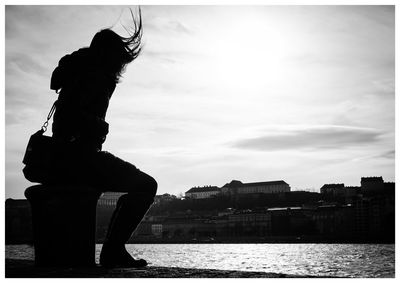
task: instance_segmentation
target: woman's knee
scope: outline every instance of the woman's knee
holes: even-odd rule
[[[142,193],[147,195],[152,198],[154,198],[157,192],[158,185],[155,179],[151,176],[143,172],[141,172],[136,176],[132,182],[130,186],[132,190],[127,192],[138,193]]]
[[[156,181],[153,177],[149,176],[149,180],[148,182],[147,189],[150,195],[155,196],[157,192],[158,185]]]

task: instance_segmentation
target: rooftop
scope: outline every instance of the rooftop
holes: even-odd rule
[[[382,176],[378,177],[374,177],[376,176],[372,177],[363,177],[361,178],[361,182],[366,181],[376,181],[383,182],[383,180]]]
[[[242,186],[244,184],[240,181],[236,180],[232,180],[231,182],[224,185],[223,187],[232,187],[230,188]]]
[[[324,188],[343,188],[345,187],[344,183],[339,183],[341,184],[324,184],[321,189]]]
[[[186,193],[204,192],[216,191],[220,191],[220,188],[216,186],[207,186],[203,187],[194,187],[192,188],[188,191]]]
[[[261,182],[245,183],[244,186],[253,186],[270,185],[286,185],[284,184],[288,185],[285,181],[281,180],[277,180],[279,181],[273,181]]]
[[[245,187],[262,186],[281,185],[288,185],[285,181],[281,180],[275,181],[257,182],[249,183],[242,183],[241,181],[233,180],[231,182],[224,185],[223,187],[233,188],[236,187]]]

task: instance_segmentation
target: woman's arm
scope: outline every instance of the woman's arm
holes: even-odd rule
[[[78,113],[80,121],[81,121],[80,126],[82,137],[86,139],[94,140],[98,143],[103,143],[109,131],[109,126],[105,119],[109,103],[109,100],[115,88],[115,83],[109,78],[99,72],[92,72],[79,85],[79,99]]]

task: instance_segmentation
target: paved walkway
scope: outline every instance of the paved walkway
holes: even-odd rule
[[[88,268],[53,268],[35,267],[33,261],[31,260],[6,259],[5,263],[5,277],[8,278],[293,278],[302,276],[296,276],[284,274],[257,272],[249,272],[235,271],[219,270],[197,269],[162,267],[150,266],[142,269],[124,268],[106,269],[99,266]]]

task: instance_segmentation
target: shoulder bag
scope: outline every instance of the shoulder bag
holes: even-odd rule
[[[30,138],[23,158],[23,164],[26,165],[23,171],[26,179],[33,182],[41,182],[43,178],[49,172],[47,172],[53,161],[55,157],[55,143],[53,138],[49,136],[44,135],[47,129],[49,121],[53,114],[56,108],[57,99],[52,106],[48,115],[46,121],[42,126],[40,130],[33,134]]]

